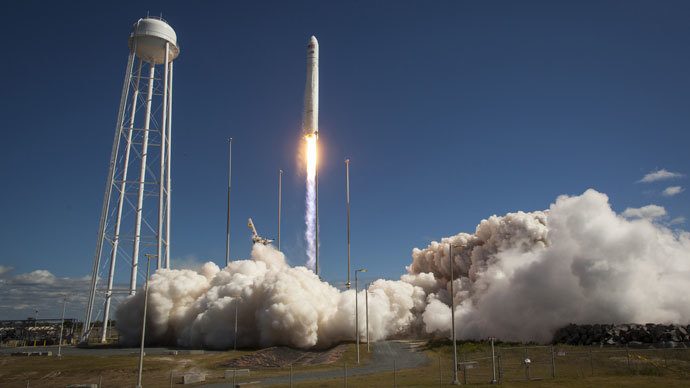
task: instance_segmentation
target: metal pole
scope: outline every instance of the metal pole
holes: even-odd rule
[[[238,318],[238,307],[239,299],[237,296],[235,299],[235,313],[234,332],[234,343],[233,350],[237,350],[237,338]]]
[[[368,292],[369,294],[368,287],[367,287],[365,295],[365,300],[366,320],[366,335],[367,349],[367,353],[371,352],[370,351],[369,330],[369,322],[368,301]]]
[[[356,300],[355,309],[355,321],[356,327],[355,331],[356,343],[356,355],[358,365],[360,363],[359,350],[359,341],[358,318],[358,279],[357,275],[358,271],[355,271],[355,302]]]
[[[166,41],[165,48],[165,58],[163,84],[163,99],[162,114],[160,130],[160,156],[159,191],[158,221],[157,240],[157,268],[161,267],[163,256],[163,224],[164,220],[163,216],[164,212],[164,185],[166,146],[166,126],[167,116],[168,70],[167,64],[169,59],[169,43]]]
[[[315,265],[316,275],[319,276],[319,237],[318,239],[319,231],[318,203],[318,139],[318,131],[315,136],[315,147],[316,149],[315,156],[315,216]]]
[[[169,382],[170,388],[172,388],[173,384],[173,372],[171,369],[170,376],[170,380]]]
[[[349,159],[345,159],[346,167],[346,191],[347,213],[347,248],[348,254],[347,271],[348,277],[346,285],[346,289],[350,289],[351,284],[350,277],[350,265],[351,261],[350,248],[350,207],[349,184]]]
[[[439,387],[442,387],[442,370],[441,357],[439,354]]]
[[[170,229],[171,207],[171,134],[172,112],[173,77],[173,64],[172,60],[169,64],[169,73],[168,106],[167,111],[168,115],[167,126],[167,141],[168,143],[166,148],[167,152],[166,185],[166,199],[167,203],[166,208],[166,256],[165,260],[166,264],[166,268],[170,269],[170,252],[171,238]]]
[[[494,342],[495,338],[491,336],[490,341],[491,339],[491,345],[492,365],[492,379],[491,384],[496,384],[497,382],[496,377],[495,358]]]
[[[119,150],[120,137],[122,132],[122,125],[131,78],[131,74],[133,66],[135,47],[132,47],[128,59],[122,91],[120,104],[109,166],[108,178],[107,179],[101,216],[99,224],[99,231],[90,284],[89,296],[81,336],[83,342],[87,342],[89,329],[92,315],[101,256],[107,218],[115,168],[117,157]]]
[[[283,172],[281,168],[279,171],[279,190],[278,211],[278,230],[277,245],[279,252],[281,248],[281,222],[282,200],[282,176]]]
[[[460,385],[457,377],[457,356],[456,341],[454,319],[454,314],[455,308],[454,297],[453,284],[454,276],[453,272],[454,264],[452,254],[452,244],[449,243],[450,269],[450,273],[451,277],[450,281],[451,313],[451,333],[453,348],[453,355],[454,359],[453,368],[453,385]]]
[[[143,62],[141,58],[138,63],[136,79],[132,100],[132,104],[129,123],[129,127],[127,135],[125,155],[124,157],[122,175],[122,182],[119,191],[119,195],[114,234],[112,246],[108,279],[108,283],[105,298],[104,318],[102,322],[108,322],[109,316],[115,267],[119,243],[119,237],[121,225],[121,219],[126,189],[126,183],[127,179],[133,132],[134,121],[138,99],[142,65]],[[101,339],[102,344],[106,341],[105,323]]]
[[[463,351],[463,382],[466,386],[467,384],[467,368],[466,355]]]
[[[525,375],[527,380],[530,380],[530,364],[528,361],[529,359],[528,350],[525,346],[524,351],[525,362],[524,360],[525,367]]]
[[[134,236],[134,242],[132,258],[132,266],[130,284],[130,294],[133,295],[136,291],[136,282],[138,266],[138,262],[140,243],[141,224],[143,213],[143,205],[146,174],[147,153],[149,137],[149,133],[152,101],[155,70],[155,64],[151,62],[150,70],[147,97],[145,113],[145,121],[143,134],[140,171],[139,180],[138,197],[136,211],[136,216]]]
[[[142,373],[143,367],[144,347],[145,339],[146,317],[147,313],[148,291],[148,285],[149,271],[150,261],[151,255],[147,255],[147,266],[145,286],[145,293],[144,308],[142,322],[142,331],[140,347],[139,360],[138,379],[137,388],[142,388]]]
[[[394,388],[398,387],[397,386],[397,378],[396,361],[397,360],[393,359],[393,370],[394,384]]]
[[[553,345],[551,345],[551,364],[552,374],[552,378],[555,378],[555,359]]]
[[[230,234],[230,210],[231,188],[231,158],[232,138],[228,138],[229,148],[229,165],[228,182],[227,205],[226,234],[226,267],[229,266]]]
[[[64,323],[64,314],[65,316],[66,303],[68,294],[65,294],[63,302],[63,307],[61,321],[61,326],[59,339],[59,343],[57,356],[61,358],[61,351],[63,335]]]

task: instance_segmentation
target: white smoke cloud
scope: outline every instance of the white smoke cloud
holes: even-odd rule
[[[677,217],[671,220],[669,223],[670,226],[674,225],[681,224],[685,223],[686,220],[685,217],[680,216],[682,217]]]
[[[666,215],[667,213],[664,207],[652,204],[639,208],[628,208],[621,214],[625,217],[630,218],[639,218],[644,219],[653,220],[657,219]]]
[[[680,186],[671,186],[662,191],[662,195],[667,196],[674,196],[680,193],[685,190]]]
[[[633,322],[689,323],[690,316],[690,232],[672,230],[643,218],[628,220],[612,211],[606,195],[589,190],[579,196],[561,196],[545,211],[511,213],[483,220],[472,234],[463,233],[431,243],[427,248],[413,250],[412,263],[399,281],[377,280],[369,288],[370,337],[374,340],[399,336],[448,336],[450,329],[450,244],[465,246],[453,250],[456,327],[459,338],[476,339],[494,336],[506,340],[549,342],[556,329],[568,323]],[[342,292],[322,281],[306,267],[288,267],[283,254],[269,246],[255,244],[250,260],[233,262],[223,270],[209,262],[199,271],[159,269],[151,278],[147,338],[151,343],[173,343],[184,346],[232,347],[234,335],[234,310],[238,306],[238,346],[266,346],[280,344],[303,348],[327,346],[341,341],[354,339],[354,290]],[[136,344],[139,338],[144,294],[140,292],[125,300],[117,312],[118,329],[125,344]],[[364,290],[359,293],[360,329],[365,323]]]
[[[671,172],[664,169],[660,169],[662,170],[657,170],[647,174],[641,179],[637,183],[650,183],[655,181],[682,177],[683,175],[679,173]]]

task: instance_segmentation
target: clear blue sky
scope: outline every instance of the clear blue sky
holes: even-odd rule
[[[665,198],[661,193],[667,186],[687,186],[690,132],[690,3],[683,1],[491,1],[389,1],[335,2],[309,1],[179,2],[121,1],[116,3],[14,2],[5,5],[0,30],[4,36],[0,86],[2,129],[0,148],[0,265],[14,267],[14,275],[44,268],[59,277],[81,277],[90,274],[113,134],[128,51],[127,38],[133,23],[148,12],[163,15],[177,32],[181,53],[174,66],[172,264],[185,260],[224,262],[227,161],[226,137],[233,137],[232,259],[248,257],[251,245],[246,219],[252,216],[262,236],[277,236],[277,169],[284,169],[282,246],[292,264],[304,264],[304,176],[298,165],[307,40],[312,33],[320,40],[320,203],[322,276],[331,282],[345,279],[346,258],[345,158],[351,158],[352,267],[367,267],[372,278],[400,276],[411,261],[411,249],[459,232],[472,232],[479,221],[493,214],[546,209],[559,194],[579,194],[591,187],[608,194],[616,212],[653,203],[665,207],[670,218],[690,217],[688,192]],[[658,168],[687,175],[683,178],[646,184],[635,182]]]

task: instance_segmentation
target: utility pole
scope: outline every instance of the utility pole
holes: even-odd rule
[[[228,138],[227,140],[229,144],[229,166],[228,181],[227,204],[227,208],[226,231],[226,267],[229,266],[230,236],[230,210],[231,188],[231,156],[232,142],[232,138]]]
[[[350,289],[351,285],[350,274],[350,258],[351,260],[350,253],[350,208],[349,185],[349,159],[345,159],[346,167],[346,191],[347,213],[347,251],[348,255],[347,272],[348,276],[347,282],[345,285],[346,289]]]
[[[358,272],[366,272],[366,269],[360,269],[355,271],[355,302],[356,300],[355,309],[355,323],[356,323],[355,327],[356,347],[357,363],[359,364],[360,360],[359,353],[359,338],[358,315],[358,278],[357,276]]]
[[[233,350],[237,350],[237,341],[238,321],[238,309],[239,297],[235,297],[235,312],[234,331],[234,343]]]
[[[451,280],[450,278],[451,316],[451,329],[453,348],[454,363],[453,368],[453,384],[458,385],[460,384],[457,377],[457,365],[458,367],[457,359],[456,340],[454,320],[454,313],[455,309],[454,296],[453,286],[454,276],[454,262],[452,252],[453,246],[451,242],[449,245],[450,267],[450,272]],[[456,248],[463,248],[459,244]]]
[[[280,252],[281,246],[281,225],[282,191],[282,176],[283,172],[281,168],[279,171],[279,185],[278,214],[278,228],[277,247]]]
[[[145,293],[144,308],[142,322],[142,330],[140,348],[139,360],[138,379],[137,388],[142,388],[142,380],[143,362],[144,352],[145,334],[146,322],[147,310],[148,296],[149,292],[148,287],[149,273],[150,259],[153,257],[157,257],[156,255],[146,254],[147,260],[147,266],[145,286]]]
[[[370,344],[369,337],[369,322],[368,299],[368,295],[369,293],[368,288],[370,287],[367,287],[365,295],[366,315],[366,335],[367,349],[367,353],[371,352],[370,351],[370,347],[369,342]]]
[[[59,339],[59,343],[57,356],[61,358],[61,351],[63,335],[64,327],[64,320],[66,305],[68,294],[65,294],[63,302],[63,307],[61,321],[61,326]]]

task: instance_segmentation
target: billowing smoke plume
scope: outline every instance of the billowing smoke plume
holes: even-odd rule
[[[369,327],[372,340],[401,336],[448,336],[450,330],[449,245],[464,245],[453,250],[455,281],[456,327],[459,338],[477,339],[495,336],[504,340],[548,342],[556,329],[568,323],[613,323],[630,322],[689,323],[690,314],[690,232],[674,231],[645,219],[628,220],[612,211],[606,195],[589,190],[580,196],[562,196],[546,211],[510,213],[502,217],[493,216],[481,222],[473,234],[462,233],[413,251],[413,261],[400,281],[377,280],[369,288]],[[315,274],[304,267],[288,267],[283,254],[268,246],[255,244],[250,260],[233,262],[223,270],[208,262],[199,273],[188,270],[158,270],[151,278],[147,339],[153,343],[173,343],[184,346],[231,347],[233,342],[235,304],[240,312],[238,346],[264,346],[280,344],[304,348],[329,345],[354,338],[354,290],[342,292],[319,280]],[[144,293],[140,292],[125,301],[116,314],[123,344],[138,344]],[[364,326],[365,308],[360,302],[360,329]]]

